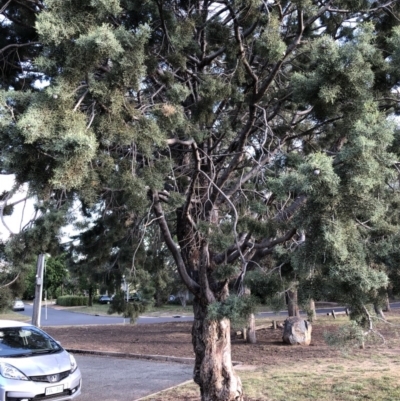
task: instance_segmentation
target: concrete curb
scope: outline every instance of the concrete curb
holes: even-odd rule
[[[97,351],[89,350],[73,349],[67,348],[66,350],[71,353],[82,354],[94,355],[110,357],[123,358],[127,358],[159,361],[166,362],[170,362],[193,365],[195,361],[195,358],[181,357],[168,356],[160,355],[153,355],[141,354],[127,353],[107,351]],[[236,361],[232,361],[233,366],[242,365],[242,362]]]
[[[195,358],[180,357],[157,355],[136,354],[130,353],[126,353],[106,351],[80,350],[82,349],[67,349],[66,350],[71,353],[81,354],[85,354],[103,356],[111,357],[124,358],[140,359],[147,360],[153,360],[167,362],[172,362],[185,364],[189,364],[193,365],[195,361]]]
[[[175,388],[183,386],[194,382],[192,378],[191,380],[186,381],[177,385],[173,386],[170,387],[157,392],[134,400],[134,401],[138,401],[145,400],[145,399],[152,400],[151,396],[152,397],[153,397],[166,391],[171,390]]]

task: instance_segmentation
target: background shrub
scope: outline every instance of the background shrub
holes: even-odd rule
[[[88,297],[82,296],[68,295],[66,296],[61,296],[57,298],[57,305],[64,306],[87,306],[88,304]]]

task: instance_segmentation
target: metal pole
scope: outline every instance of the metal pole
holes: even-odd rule
[[[41,308],[42,291],[43,283],[43,278],[44,264],[45,254],[38,254],[37,269],[35,288],[35,296],[33,308],[32,320],[32,324],[40,328]]]
[[[44,301],[45,299],[45,320],[47,320],[47,281],[45,284],[46,270],[45,256],[43,254],[43,285],[46,284],[45,296]]]
[[[124,285],[124,289],[126,292],[126,282],[125,275],[121,276],[123,277]],[[123,324],[125,325],[125,318],[124,316]]]

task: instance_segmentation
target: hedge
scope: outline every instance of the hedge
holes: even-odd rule
[[[69,295],[67,296],[61,296],[57,297],[57,305],[64,306],[87,306],[88,304],[88,297],[82,296]]]

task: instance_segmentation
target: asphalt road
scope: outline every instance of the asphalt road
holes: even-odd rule
[[[40,327],[72,325],[98,325],[121,324],[128,323],[129,319],[124,319],[120,317],[111,315],[109,316],[96,316],[87,314],[56,309],[51,307],[42,306],[41,312]],[[192,321],[194,317],[182,317],[178,318],[170,317],[139,317],[136,323],[160,323],[178,321]],[[25,303],[25,311],[18,312],[32,319],[33,306]]]
[[[107,316],[97,316],[64,310],[59,310],[51,307],[47,307],[42,306],[40,327],[71,325],[98,325],[121,324],[128,323],[128,319],[124,319],[113,315]],[[189,316],[185,317],[149,317],[143,316],[138,318],[137,322],[138,324],[147,323],[159,323],[179,321],[192,321],[193,317]],[[286,310],[278,313],[270,312],[261,312],[256,315],[256,318],[275,317],[284,317],[288,315]],[[33,306],[28,304],[29,305],[25,305],[25,311],[19,313],[31,318]],[[332,308],[319,308],[315,311],[319,314],[325,314],[331,312]],[[392,308],[400,308],[400,302],[395,302],[390,304]],[[334,311],[342,311],[346,308],[340,307],[334,307]]]
[[[94,356],[75,354],[78,365],[82,373],[83,382],[82,393],[78,401],[132,401],[137,399],[177,385],[192,379],[193,367],[189,365],[175,363],[150,361],[109,357]]]

